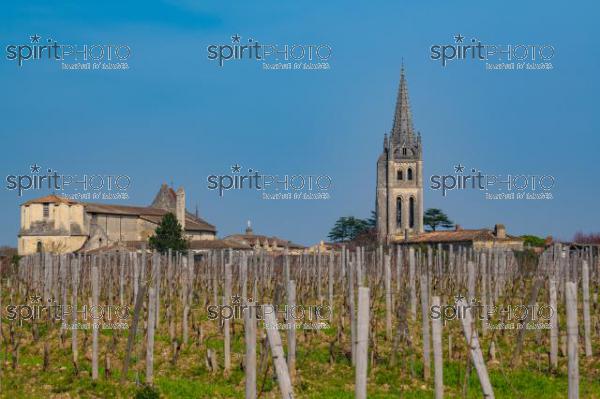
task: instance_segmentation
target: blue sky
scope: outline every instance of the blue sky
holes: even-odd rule
[[[51,2],[34,0],[26,3],[3,3],[0,14],[1,147],[0,167],[3,183],[0,193],[0,244],[16,245],[19,219],[18,204],[49,191],[29,191],[20,198],[5,188],[7,175],[27,173],[32,162],[68,174],[126,174],[132,177],[129,204],[149,204],[162,181],[185,187],[190,211],[198,204],[200,214],[218,228],[220,236],[240,232],[250,218],[257,233],[276,235],[309,245],[325,237],[334,221],[341,215],[368,216],[375,202],[375,162],[381,150],[383,135],[391,128],[401,60],[405,62],[415,128],[423,133],[424,175],[450,174],[457,163],[493,174],[548,174],[556,178],[552,201],[486,201],[479,191],[452,192],[444,198],[440,192],[425,188],[425,207],[439,207],[464,227],[487,227],[502,221],[511,233],[569,238],[577,231],[598,231],[600,223],[597,152],[600,146],[598,108],[600,54],[596,49],[598,4],[591,2],[498,2],[494,4],[475,2],[352,2],[330,1],[235,3],[178,0],[138,2],[105,1]],[[28,43],[32,34],[66,43],[125,43],[132,49],[129,71],[63,71],[53,62],[31,62],[20,68],[5,56],[6,45]],[[329,71],[263,71],[257,62],[230,62],[221,68],[207,58],[207,45],[230,43],[233,34],[267,43],[327,43],[333,50]],[[227,173],[234,163],[270,174],[327,174],[333,179],[330,201],[266,201],[253,191],[227,192],[223,198],[207,188],[206,175]],[[455,62],[444,68],[428,58],[433,44],[452,44],[457,33],[492,44],[551,44],[556,50],[551,71],[486,71],[480,62]]]

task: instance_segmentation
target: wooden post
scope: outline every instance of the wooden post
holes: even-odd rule
[[[230,319],[226,318],[224,321],[224,371],[226,374],[230,371],[231,365],[231,342]],[[223,301],[223,305],[229,305],[232,293],[232,282],[231,261],[231,257],[225,264],[225,287]]]
[[[403,264],[402,255],[403,253],[400,245],[398,245],[396,251],[397,254],[396,259],[396,288],[397,292],[400,292],[401,287],[402,275],[402,262]]]
[[[583,307],[584,329],[585,354],[587,358],[592,358],[591,332],[590,307],[590,300],[589,277],[589,271],[588,262],[585,260],[583,260],[582,265],[582,278],[583,300]]]
[[[420,281],[422,320],[423,356],[423,376],[424,380],[429,380],[430,376],[431,358],[431,352],[430,345],[431,345],[429,321],[429,287],[426,271],[421,272]]]
[[[161,257],[158,253],[156,259],[153,258],[152,272],[153,274],[152,278],[153,278],[155,289],[155,307],[154,305],[155,313],[155,328],[159,330],[160,320],[160,294],[161,272]]]
[[[568,399],[575,399],[579,398],[579,380],[578,357],[578,339],[577,302],[577,285],[573,282],[567,282],[565,285],[566,302],[567,310],[567,340],[568,362]]]
[[[257,395],[256,386],[256,369],[257,365],[256,358],[256,313],[255,302],[250,302],[244,314],[245,340],[246,349],[245,358],[245,373],[246,377],[245,382],[245,399],[256,399]]]
[[[434,355],[434,371],[435,393],[435,399],[443,399],[443,392],[444,388],[443,383],[443,363],[442,340],[442,321],[441,316],[432,320],[433,349]],[[439,309],[441,305],[440,297],[435,295],[432,299],[432,305]]]
[[[487,257],[485,252],[482,252],[480,256],[480,270],[482,278],[481,279],[481,303],[484,307],[484,309],[488,305],[488,301],[487,297],[488,293],[487,280]],[[488,327],[488,313],[484,311],[484,319],[482,325],[482,335],[486,334]]]
[[[92,315],[94,312],[98,315],[99,287],[99,283],[98,258],[94,257],[92,260],[91,279],[92,279],[92,309],[93,307]],[[98,337],[99,332],[97,327],[93,325],[92,332],[92,379],[94,380],[98,379],[98,362],[99,358],[98,349]],[[94,324],[102,322],[98,317],[97,319],[92,317],[92,321]]]
[[[322,296],[321,285],[322,274],[321,276],[321,255],[320,248],[317,253],[317,260],[316,264],[317,270],[317,297],[320,304],[323,300]]]
[[[131,255],[133,259],[133,290],[134,300],[138,299],[137,298],[139,287],[139,263],[137,254],[131,254]]]
[[[284,250],[284,282],[287,288],[287,284],[290,279],[290,269],[289,260],[288,249],[287,246]]]
[[[154,336],[156,321],[156,288],[153,286],[151,286],[148,291],[149,292],[148,305],[147,334],[146,357],[146,383],[152,385],[153,381],[153,370],[154,348]]]
[[[189,277],[190,272],[189,271],[190,266],[188,263],[188,258],[184,256],[181,256],[182,271],[181,279],[182,283],[183,307],[182,330],[182,336],[183,344],[186,345],[188,344],[189,331],[188,326],[188,319],[190,307],[189,300],[190,296]]]
[[[273,311],[274,307],[270,305],[265,306],[271,308],[271,312],[265,312],[264,316],[265,320],[265,328],[270,346],[277,377],[282,399],[293,399],[293,390],[287,367],[282,344],[280,335],[277,326],[277,321]]]
[[[330,253],[328,265],[328,300],[330,309],[330,313],[329,322],[331,323],[333,320],[333,305],[334,275],[333,265],[334,261],[334,254],[332,249]]]
[[[354,262],[351,258],[348,263],[348,276],[349,274],[348,282],[349,286],[348,293],[348,299],[350,318],[351,345],[351,361],[353,366],[355,365],[356,357],[356,320],[355,309],[354,286],[354,275],[355,266]]]
[[[119,298],[120,306],[123,307],[124,305],[124,299],[125,277],[125,253],[121,251],[119,259]]]
[[[245,303],[248,301],[247,289],[248,281],[248,261],[246,255],[243,253],[240,254],[241,258],[240,260],[241,276],[241,286],[242,284],[241,290],[241,294],[242,302]]]
[[[356,279],[358,287],[363,285],[363,275],[362,264],[363,260],[361,256],[361,251],[360,247],[356,247],[356,261],[355,263]]]
[[[552,312],[550,319],[550,360],[552,368],[557,369],[558,367],[558,316],[557,299],[556,280],[552,277],[549,282],[550,308]]]
[[[355,397],[358,399],[366,399],[367,395],[367,380],[368,362],[369,320],[369,288],[365,287],[359,287],[358,292],[358,310],[356,354]]]
[[[416,310],[417,306],[416,289],[415,266],[415,255],[414,248],[410,247],[409,250],[409,276],[410,298],[410,309],[413,320],[416,320]]]
[[[385,278],[385,294],[386,316],[386,340],[391,342],[392,336],[392,302],[391,279],[391,264],[390,255],[386,254],[384,258]]]
[[[296,282],[291,279],[288,283],[287,317],[286,321],[288,325],[287,333],[288,337],[288,352],[287,361],[290,379],[293,383],[295,379],[296,367],[296,331],[295,320],[294,318],[296,313],[295,309],[296,305]]]
[[[468,298],[466,298],[470,301],[474,299],[476,294],[476,281],[475,266],[473,261],[468,261],[467,265],[468,271]]]
[[[79,269],[81,260],[81,256],[77,256],[79,257],[73,259],[71,264],[72,268],[71,276],[72,280],[72,295],[71,299],[72,313],[72,321],[74,326],[76,325],[78,312],[77,311],[78,304],[77,303],[78,288],[79,282]],[[78,372],[78,351],[77,332],[77,328],[71,328],[72,342],[72,357],[74,368],[75,374],[79,373]]]
[[[480,346],[478,336],[473,321],[470,307],[464,299],[462,299],[456,302],[456,306],[464,312],[464,316],[462,320],[463,333],[464,333],[469,349],[471,359],[476,369],[478,375],[484,398],[494,399],[494,395],[493,391],[483,356]]]

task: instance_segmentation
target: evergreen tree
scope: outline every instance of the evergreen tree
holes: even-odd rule
[[[336,242],[353,240],[355,238],[360,234],[366,231],[370,228],[368,221],[356,218],[352,216],[348,216],[346,217],[340,217],[336,222],[334,226],[330,232],[328,238]]]
[[[175,215],[169,212],[164,215],[159,226],[155,229],[155,234],[149,238],[149,244],[150,248],[154,249],[161,253],[166,253],[170,248],[174,251],[184,251],[188,248],[188,244],[183,235],[183,231],[181,226],[177,220]]]
[[[424,225],[429,226],[434,232],[438,226],[445,228],[451,228],[455,225],[442,210],[435,208],[429,208],[424,214],[423,221]]]

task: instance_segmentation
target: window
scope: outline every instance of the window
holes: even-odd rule
[[[409,200],[409,227],[412,228],[414,227],[414,199],[412,196]]]
[[[402,222],[402,199],[401,197],[397,197],[396,206],[396,218],[397,226],[401,226]]]
[[[407,149],[406,148],[402,148],[402,153],[403,155],[407,155]]]
[[[402,170],[398,170],[397,173],[397,180],[403,180],[403,172]]]
[[[36,252],[41,253],[43,250],[43,246],[41,241],[38,241],[36,245]]]
[[[411,168],[410,167],[407,171],[407,176],[408,180],[413,180],[413,172]]]
[[[49,203],[44,203],[43,206],[43,216],[44,218],[48,218],[49,216]]]

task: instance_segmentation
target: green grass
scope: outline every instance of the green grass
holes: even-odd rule
[[[79,375],[75,375],[71,360],[70,333],[62,345],[55,329],[40,326],[40,340],[33,343],[28,326],[23,326],[24,332],[19,355],[19,364],[16,370],[11,368],[10,353],[4,346],[0,352],[2,365],[0,397],[13,399],[84,398],[132,398],[145,377],[145,353],[142,348],[143,334],[138,335],[126,383],[120,384],[120,372],[127,336],[126,332],[117,333],[117,347],[111,351],[111,375],[107,378],[104,373],[104,356],[114,333],[100,333],[100,378],[96,381],[91,381],[91,333],[83,346],[85,334],[80,332]],[[244,346],[242,324],[237,322],[232,337],[232,370],[225,376],[222,370],[211,372],[205,367],[206,348],[215,350],[221,368],[223,360],[223,340],[216,321],[203,321],[204,341],[199,345],[190,328],[190,343],[181,349],[176,365],[172,365],[172,349],[166,323],[162,323],[156,335],[155,350],[155,384],[163,398],[244,398],[244,373],[241,368]],[[515,343],[515,331],[496,335],[497,363],[488,362],[489,372],[496,398],[521,398],[552,399],[565,398],[567,390],[566,358],[560,357],[558,371],[549,371],[547,362],[548,331],[527,333],[522,359],[518,367],[511,367],[509,363]],[[297,332],[297,376],[294,385],[296,398],[335,399],[354,398],[354,371],[349,358],[349,331],[344,331],[341,344],[334,343],[334,363],[330,363],[329,343],[337,336],[336,328],[315,332]],[[385,330],[379,325],[376,336],[378,351],[375,364],[370,364],[368,384],[369,398],[433,398],[433,377],[428,381],[422,380],[423,367],[420,350],[420,325],[414,324],[411,328],[416,349],[412,350],[402,343],[395,367],[389,364],[391,345],[385,341]],[[450,322],[444,328],[444,370],[445,398],[463,398],[466,363],[466,351],[459,324]],[[600,399],[600,342],[593,341],[595,356],[590,360],[580,357],[580,398]],[[268,372],[257,371],[258,391],[262,391],[261,399],[279,398],[279,392],[271,364]],[[481,398],[481,391],[476,371],[472,370],[466,384],[467,398]],[[44,339],[50,342],[50,368],[42,371]],[[453,359],[448,356],[448,336],[450,332],[454,342]],[[482,336],[483,350],[486,355],[490,335]],[[285,346],[286,334],[282,330],[282,336]],[[376,309],[376,314],[381,314],[381,309]]]

